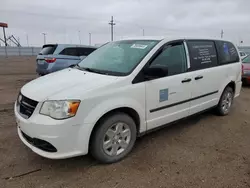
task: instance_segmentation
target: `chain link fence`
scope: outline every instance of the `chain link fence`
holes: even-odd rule
[[[238,47],[240,51],[242,51],[248,54],[250,54],[250,46],[240,46],[242,47]]]
[[[0,57],[17,56],[34,56],[38,55],[38,54],[41,50],[41,48],[39,47],[12,47],[8,46],[6,47],[0,47]]]

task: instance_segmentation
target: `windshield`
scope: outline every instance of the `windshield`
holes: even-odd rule
[[[248,55],[247,57],[242,60],[242,63],[250,63],[250,56]]]
[[[115,75],[119,76],[126,75],[133,71],[133,70],[147,54],[159,41],[153,40],[125,40],[123,41],[111,42],[101,47],[92,53],[79,63],[79,67],[85,69],[90,69],[105,72],[111,75]]]

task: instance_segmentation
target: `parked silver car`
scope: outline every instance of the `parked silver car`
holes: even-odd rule
[[[42,47],[42,51],[38,54],[36,62],[37,62],[37,67],[36,72],[40,75],[44,75],[76,65],[76,64],[95,50],[97,49],[97,47],[91,46],[78,45],[62,44],[47,44]]]

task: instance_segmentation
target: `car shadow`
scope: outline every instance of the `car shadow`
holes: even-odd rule
[[[179,134],[185,129],[189,129],[190,127],[195,126],[202,120],[215,116],[215,110],[213,109],[196,115],[191,116],[170,124],[168,125],[163,126],[161,129],[158,129],[143,136],[138,139],[137,142],[138,147],[140,147],[140,145],[143,145],[143,142],[148,139],[155,138],[163,136],[169,136]]]

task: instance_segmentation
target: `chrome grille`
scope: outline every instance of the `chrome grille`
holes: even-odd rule
[[[28,98],[21,94],[19,94],[17,101],[17,105],[19,113],[21,116],[27,119],[32,115],[38,103],[38,102]]]

